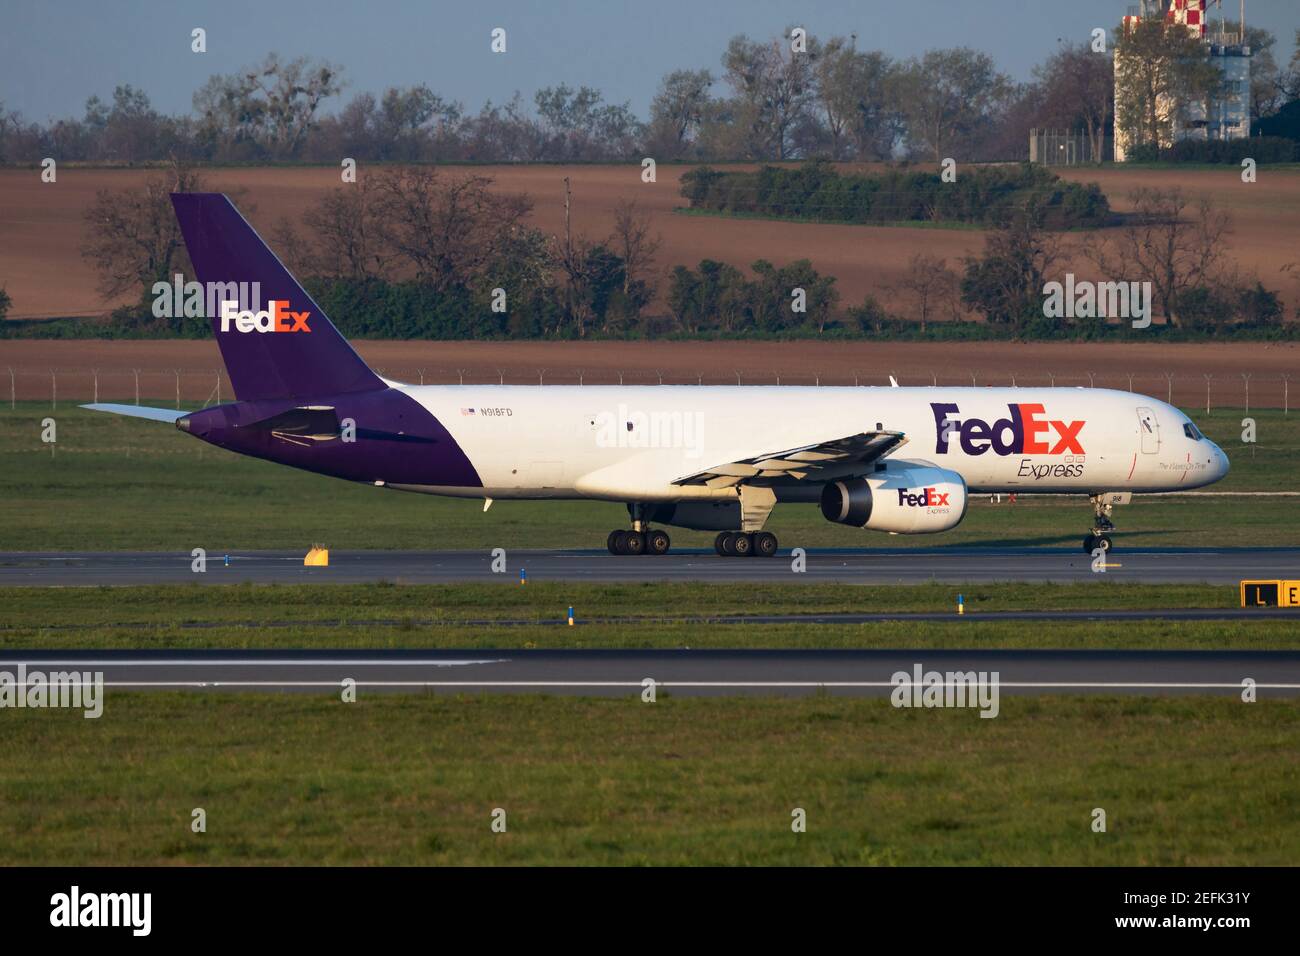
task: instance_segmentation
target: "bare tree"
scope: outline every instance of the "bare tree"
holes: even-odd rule
[[[377,177],[378,220],[382,225],[382,237],[393,255],[410,264],[418,279],[442,290],[456,285],[468,287],[491,258],[498,243],[519,226],[531,210],[531,201],[523,194],[498,194],[491,191],[492,178],[477,174],[445,178],[429,167],[409,167],[390,172]]]
[[[1192,205],[1180,188],[1164,190],[1142,187],[1129,195],[1135,210],[1111,243],[1098,243],[1090,248],[1089,256],[1110,280],[1149,281],[1161,314],[1167,322],[1177,324],[1176,303],[1180,293],[1193,287],[1218,281],[1222,270],[1217,259],[1232,228],[1231,217],[1204,198]]]
[[[100,273],[99,291],[106,297],[115,298],[133,289],[139,289],[143,297],[157,281],[171,282],[173,273],[187,270],[189,266],[181,232],[170,199],[170,193],[203,191],[203,181],[197,170],[174,161],[167,171],[149,176],[138,190],[112,191],[101,189],[85,215],[88,232],[82,247],[82,256],[93,263]]]
[[[629,296],[636,281],[648,281],[648,276],[652,269],[655,255],[662,244],[662,236],[650,237],[650,217],[648,213],[640,209],[635,201],[621,200],[616,205],[614,211],[615,224],[610,243],[623,261],[624,275],[623,290],[624,296]]]
[[[242,142],[249,143],[273,157],[290,157],[296,155],[307,135],[316,126],[316,115],[322,101],[338,93],[342,87],[341,70],[328,63],[315,63],[303,57],[284,62],[273,52],[259,65],[231,75],[214,75],[193,97],[194,106],[208,137],[222,141],[228,146]]]
[[[921,333],[925,332],[929,318],[946,304],[953,312],[958,283],[956,274],[948,268],[946,260],[927,253],[917,253],[909,259],[908,270],[896,287],[909,298],[914,308],[914,312],[919,320]]]
[[[390,278],[390,266],[395,254],[384,237],[380,205],[384,197],[374,178],[366,177],[363,182],[337,188],[320,199],[316,205],[305,213],[303,219],[316,241],[305,257],[312,272],[326,276],[360,279],[377,277]]]

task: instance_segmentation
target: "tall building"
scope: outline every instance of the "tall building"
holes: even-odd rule
[[[1221,20],[1217,30],[1207,19],[1208,0],[1144,0],[1140,7],[1132,7],[1123,20],[1123,29],[1127,31],[1145,17],[1162,17],[1166,23],[1185,29],[1201,41],[1211,62],[1217,67],[1224,79],[1224,94],[1208,105],[1204,100],[1178,104],[1166,96],[1156,105],[1161,118],[1169,121],[1169,131],[1159,145],[1166,148],[1181,140],[1227,140],[1250,136],[1250,74],[1251,50],[1244,40],[1244,0],[1241,0],[1242,25],[1240,32],[1225,34]],[[1114,143],[1116,161],[1123,161],[1134,140],[1130,131],[1123,129],[1116,123]],[[1119,113],[1118,91],[1128,58],[1117,53],[1114,60],[1117,90],[1116,117]]]

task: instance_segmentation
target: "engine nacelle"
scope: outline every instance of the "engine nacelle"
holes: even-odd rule
[[[820,505],[823,516],[830,521],[867,529],[902,534],[922,534],[946,531],[956,526],[964,517],[967,505],[967,490],[963,478],[953,471],[926,465],[899,466],[892,463],[889,467],[866,477],[828,483],[823,488]]]

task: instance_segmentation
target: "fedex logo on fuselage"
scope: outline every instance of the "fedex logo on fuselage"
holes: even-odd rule
[[[898,488],[898,494],[899,498],[898,502],[899,506],[930,507],[949,506],[950,492],[939,492],[935,487],[920,489],[920,493],[911,493],[907,488]]]
[[[297,312],[289,310],[289,302],[284,300],[270,300],[267,309],[258,311],[247,310],[239,312],[239,303],[232,301],[223,301],[220,312],[221,324],[220,331],[224,333],[232,330],[243,333],[252,332],[266,333],[273,332],[311,332],[306,319],[312,314],[308,311]]]
[[[937,434],[935,454],[948,454],[951,439],[956,437],[964,454],[979,456],[992,449],[999,457],[1013,454],[1040,455],[1083,454],[1084,450],[1078,438],[1085,421],[1068,422],[1046,419],[1042,403],[1007,404],[1010,414],[991,423],[979,418],[957,419],[955,415],[960,409],[956,403],[931,403]]]

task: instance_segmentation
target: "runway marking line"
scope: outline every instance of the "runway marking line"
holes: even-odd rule
[[[920,686],[977,688],[990,685],[986,683],[962,684],[932,684],[928,685],[898,684],[890,681],[846,682],[814,681],[738,681],[732,682],[656,681],[656,688],[887,688]],[[646,686],[640,681],[355,681],[357,687],[437,687],[458,688],[505,687],[613,687],[640,688]],[[998,688],[1117,689],[1227,689],[1240,690],[1244,685],[1240,682],[1219,683],[1213,682],[1192,683],[1174,682],[999,682]],[[205,688],[228,687],[342,687],[342,681],[104,681],[104,687],[182,687]],[[1252,686],[1257,689],[1272,690],[1300,690],[1300,683],[1269,684],[1256,682]]]
[[[73,665],[109,667],[142,666],[378,666],[458,666],[508,663],[511,659],[425,659],[396,660],[374,659],[228,659],[191,660],[187,659],[144,659],[140,660],[122,659],[117,660],[36,658],[0,658],[0,665],[37,663],[69,666]]]

